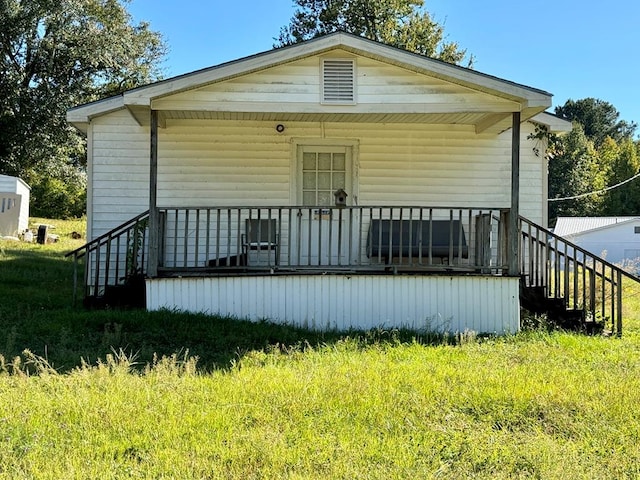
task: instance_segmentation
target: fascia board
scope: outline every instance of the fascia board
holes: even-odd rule
[[[94,116],[102,115],[125,108],[124,100],[122,95],[109,98],[83,105],[67,110],[66,119],[71,124],[77,124],[88,123]]]
[[[572,131],[572,123],[566,120],[560,118],[547,112],[543,112],[536,115],[531,118],[531,121],[547,126],[552,133],[566,133]]]

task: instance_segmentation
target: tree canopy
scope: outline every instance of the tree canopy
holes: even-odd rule
[[[555,112],[560,117],[570,121],[577,121],[582,127],[586,136],[592,140],[597,146],[601,145],[607,137],[611,138],[617,142],[628,138],[632,138],[637,126],[636,122],[629,122],[622,120],[618,120],[620,115],[616,108],[610,103],[605,101],[593,98],[587,98],[575,101],[570,99],[562,106],[556,107]]]
[[[55,184],[63,188],[75,184],[72,196],[83,190],[82,168],[85,162],[84,141],[78,133],[66,124],[66,110],[72,106],[116,94],[133,87],[160,78],[159,66],[166,49],[160,34],[152,31],[147,23],[133,24],[126,7],[129,0],[0,0],[0,169],[0,173],[22,177],[35,188],[32,193],[36,201],[43,193],[39,187],[51,183],[51,178],[57,178]],[[36,213],[40,202],[35,201]]]
[[[640,171],[640,145],[632,139],[637,127],[635,123],[618,119],[620,114],[612,104],[602,100],[591,98],[576,101],[569,100],[562,106],[556,107],[556,114],[573,122],[574,128],[569,134],[562,136],[549,136],[549,151],[551,155],[549,162],[549,196],[551,200],[549,211],[551,221],[561,215],[577,216],[618,215],[635,215],[640,207],[640,178],[626,182]],[[552,199],[578,197],[559,201]]]
[[[344,31],[417,53],[459,65],[465,59],[467,52],[459,47],[457,43],[446,41],[443,26],[435,21],[425,9],[423,0],[293,0],[297,8],[288,25],[281,28],[275,47],[286,46],[337,31]],[[469,57],[467,65],[471,66],[473,59]]]

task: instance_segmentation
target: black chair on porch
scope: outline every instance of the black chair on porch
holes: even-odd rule
[[[257,257],[256,261],[258,266],[277,266],[279,263],[279,235],[277,229],[277,219],[246,219],[246,233],[241,235],[242,252],[244,265],[250,265],[249,253],[252,251],[257,251]],[[260,255],[262,251],[267,251],[266,255]],[[274,254],[273,262],[271,256],[272,251]]]

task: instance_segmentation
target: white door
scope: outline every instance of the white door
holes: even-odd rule
[[[352,161],[352,148],[348,146],[308,145],[299,145],[297,149],[297,205],[301,206],[293,220],[295,222],[292,257],[297,265],[322,266],[333,266],[348,265],[354,262],[352,251],[357,238],[350,238],[353,234],[353,227],[358,224],[354,219],[354,213],[347,208],[336,208],[334,192],[342,188],[347,194],[347,205],[351,205],[353,196]]]

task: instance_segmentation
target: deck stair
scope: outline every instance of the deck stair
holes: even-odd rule
[[[569,330],[581,330],[591,332],[602,331],[603,326],[602,322],[596,322],[586,318],[585,310],[581,308],[573,309],[568,309],[563,298],[549,298],[546,294],[546,288],[538,286],[526,287],[526,279],[522,278],[520,284],[520,299],[521,307],[531,313],[538,315],[545,315],[553,324],[559,328]]]
[[[521,265],[520,296],[521,306],[532,313],[546,315],[548,319],[560,328],[583,331],[591,333],[603,333],[622,335],[622,308],[623,278],[640,283],[640,279],[619,267],[540,226],[520,216],[520,259]]]
[[[148,225],[149,212],[146,211],[67,254],[66,257],[74,257],[74,304],[76,300],[78,287],[78,270],[81,265],[84,269],[84,285],[83,304],[87,307],[99,308],[122,307],[145,307],[145,285],[144,280],[146,272]]]

